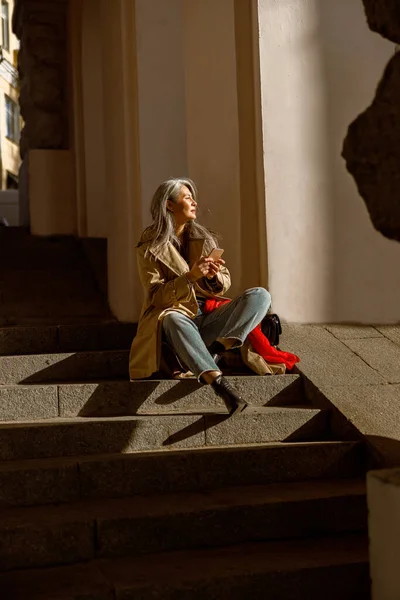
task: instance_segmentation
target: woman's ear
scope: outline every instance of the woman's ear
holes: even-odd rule
[[[173,212],[172,208],[173,202],[171,200],[167,200],[166,207],[167,207],[167,211],[172,212]]]

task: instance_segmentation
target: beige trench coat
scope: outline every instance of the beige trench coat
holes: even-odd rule
[[[146,294],[138,324],[138,330],[131,347],[129,362],[130,379],[140,379],[149,377],[159,369],[161,356],[161,346],[162,320],[165,315],[172,310],[181,311],[190,318],[195,318],[198,311],[198,304],[196,300],[196,295],[203,297],[222,297],[230,287],[231,281],[229,271],[223,266],[217,276],[219,285],[212,290],[207,288],[206,280],[200,280],[193,285],[188,282],[186,275],[189,269],[188,265],[174,246],[170,242],[160,257],[145,257],[145,252],[148,247],[149,241],[142,241],[137,248],[137,255],[139,275]],[[201,256],[207,256],[212,248],[211,243],[201,238],[191,238],[189,242],[189,261],[190,269]]]

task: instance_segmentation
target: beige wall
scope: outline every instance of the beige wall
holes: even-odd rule
[[[85,169],[86,230],[86,237],[107,237],[108,212],[105,179],[106,166],[105,159],[104,130],[103,83],[101,26],[101,14],[98,0],[83,0],[82,7],[82,93],[84,155]],[[107,115],[107,118],[112,119],[114,115]],[[113,51],[109,47],[108,52]]]
[[[200,202],[199,219],[206,225],[222,234],[221,246],[225,249],[225,257],[231,271],[233,284],[231,292],[235,294],[241,290],[242,254],[245,250],[242,246],[240,220],[241,207],[240,186],[239,136],[234,10],[234,0],[183,0],[186,98],[188,166],[188,172],[198,185],[200,192]]]
[[[275,309],[287,320],[295,322],[345,321],[368,322],[391,322],[400,317],[400,273],[397,267],[400,257],[400,245],[386,240],[373,230],[364,206],[340,156],[342,143],[348,123],[372,101],[376,84],[393,49],[392,45],[367,29],[361,0],[332,2],[328,0],[288,0],[282,3],[271,0],[258,0],[259,16],[263,132],[270,285]]]
[[[184,71],[184,58],[182,20],[182,0],[136,0],[137,61],[138,65],[138,102],[139,118],[141,191],[143,210],[143,225],[147,226],[151,221],[149,206],[155,190],[161,182],[169,177],[185,176],[187,171],[186,122]]]

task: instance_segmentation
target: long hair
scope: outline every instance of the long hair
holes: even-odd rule
[[[146,256],[150,253],[157,257],[163,250],[170,241],[179,249],[181,243],[175,232],[175,223],[173,215],[167,208],[167,201],[177,202],[178,197],[182,186],[186,186],[190,191],[194,200],[197,202],[198,193],[195,184],[191,179],[185,178],[172,178],[163,182],[157,189],[153,197],[151,204],[151,215],[154,222],[142,233],[142,240],[149,239],[150,243],[146,251]],[[189,237],[201,237],[211,243],[211,247],[216,247],[217,234],[209,230],[195,221],[189,221],[186,226]]]

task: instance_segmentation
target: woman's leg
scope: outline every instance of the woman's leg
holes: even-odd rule
[[[223,376],[203,341],[201,337],[197,326],[193,321],[178,311],[169,313],[164,317],[162,325],[164,333],[168,342],[173,348],[179,357],[186,365],[199,379],[202,375],[205,382],[212,385],[214,390],[224,401],[231,415],[242,411],[246,408],[247,404],[239,394]]]
[[[266,315],[271,303],[271,297],[268,291],[260,287],[247,289],[242,295],[227,303],[208,314],[199,316],[195,320],[202,339],[208,348],[216,339],[226,348],[241,346],[250,332],[259,324]]]
[[[179,312],[175,311],[167,314],[163,319],[162,326],[167,340],[178,356],[193,373],[199,378],[203,373],[212,372],[220,373],[219,369],[208,351],[200,334],[197,326],[193,320]]]

